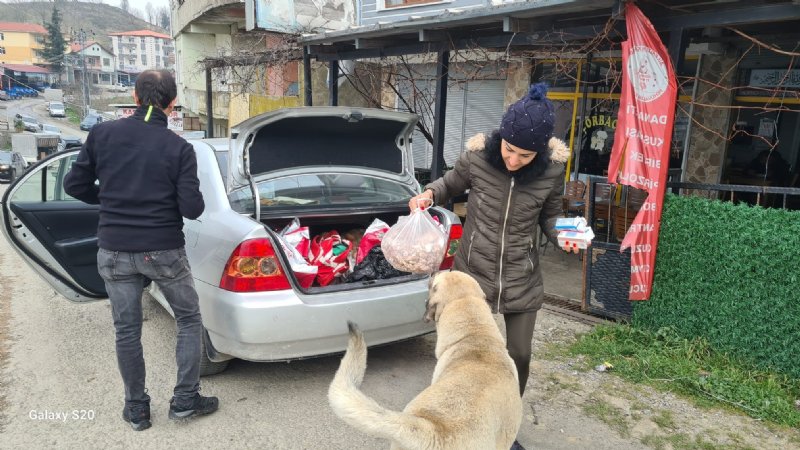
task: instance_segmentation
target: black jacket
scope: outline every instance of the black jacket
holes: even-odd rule
[[[196,156],[193,147],[167,127],[167,116],[155,106],[146,122],[148,107],[139,107],[132,117],[96,124],[91,130],[71,170],[65,178],[65,189],[68,194],[89,204],[99,204],[98,246],[106,250],[136,252],[176,249],[184,246],[183,218],[196,219],[204,211],[204,202],[199,189]],[[99,187],[94,183],[99,179]]]

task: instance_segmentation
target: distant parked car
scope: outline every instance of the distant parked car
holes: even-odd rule
[[[27,164],[19,152],[10,152],[2,151],[0,154],[0,180],[12,182],[18,177],[22,175],[26,170]]]
[[[95,124],[103,122],[103,117],[97,114],[90,113],[84,117],[80,124],[80,129],[85,131],[89,131]]]
[[[65,117],[65,107],[63,103],[59,102],[50,102],[48,109],[51,117]]]
[[[83,145],[83,141],[79,137],[75,136],[60,136],[57,150],[61,151],[75,147],[79,147]]]
[[[11,100],[11,96],[4,90],[0,90],[0,100],[4,101]]]
[[[53,125],[47,124],[41,124],[41,132],[57,134],[58,135],[62,134],[61,133],[61,129]]]
[[[24,128],[26,131],[37,132],[41,131],[41,125],[37,119],[33,117],[25,115],[17,114],[16,118],[21,120],[24,124]]]

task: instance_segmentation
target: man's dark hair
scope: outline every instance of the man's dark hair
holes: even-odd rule
[[[177,88],[175,80],[172,74],[166,70],[147,70],[139,74],[136,81],[135,88],[135,92],[142,106],[147,106],[152,105],[165,110],[169,105],[177,96]]]

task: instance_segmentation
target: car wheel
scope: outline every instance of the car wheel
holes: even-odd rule
[[[214,375],[223,372],[227,367],[230,361],[228,360],[220,362],[214,362],[209,359],[207,351],[207,343],[208,335],[205,329],[203,329],[203,337],[201,340],[201,351],[199,375],[204,376]]]
[[[12,170],[10,179],[9,184],[13,183],[16,180],[17,176],[16,170]]]

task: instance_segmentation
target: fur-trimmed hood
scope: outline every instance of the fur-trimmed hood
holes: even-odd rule
[[[535,157],[533,162],[514,172],[508,172],[502,159],[501,150],[501,138],[499,132],[496,131],[489,135],[483,133],[479,133],[470,138],[466,144],[467,151],[485,151],[487,160],[492,166],[501,171],[508,173],[520,182],[524,184],[541,175],[551,163],[560,164],[565,164],[569,157],[569,148],[563,141],[557,138],[553,137],[549,140],[547,152],[539,152]]]

